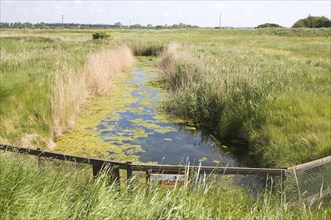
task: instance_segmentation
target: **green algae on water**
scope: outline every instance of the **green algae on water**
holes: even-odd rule
[[[107,95],[94,98],[84,107],[78,120],[74,128],[57,140],[57,151],[77,155],[124,161],[152,163],[182,164],[183,161],[189,158],[196,162],[213,164],[218,161],[222,161],[222,163],[231,164],[235,163],[231,154],[224,159],[224,152],[221,152],[222,148],[215,142],[209,141],[210,137],[202,136],[202,132],[194,127],[192,121],[177,117],[161,108],[166,92],[160,87],[156,77],[156,73],[153,69],[149,68],[152,64],[150,60],[140,59],[136,66],[129,74],[124,74],[113,83],[114,87],[111,93]]]
[[[137,66],[143,71],[148,74],[148,81],[136,84],[130,84],[126,83],[133,80],[133,75],[125,73],[113,82],[114,87],[111,93],[105,96],[99,96],[92,99],[89,103],[85,105],[81,112],[80,117],[77,121],[74,127],[56,141],[57,146],[56,151],[69,154],[107,159],[111,159],[127,161],[138,161],[140,157],[135,154],[144,151],[140,145],[126,144],[129,142],[139,138],[145,138],[154,133],[158,133],[162,134],[176,130],[174,127],[161,125],[163,123],[183,122],[183,120],[175,117],[171,117],[159,108],[160,106],[155,102],[155,98],[159,99],[163,98],[155,78],[156,70],[150,67],[154,65],[155,59],[150,59],[138,58]],[[150,115],[154,120],[135,119],[130,121],[134,124],[132,129],[115,130],[122,118],[121,114],[128,111],[138,115]],[[105,119],[110,120],[112,124],[108,123],[105,127],[98,128],[98,125]],[[158,92],[158,97],[148,97],[149,92],[148,88]],[[166,141],[172,141],[172,138],[165,138]],[[147,90],[140,90],[143,86]],[[135,107],[129,106],[136,103]],[[143,100],[138,98],[143,96]],[[101,139],[100,133],[103,135]],[[131,95],[136,93],[136,96]]]

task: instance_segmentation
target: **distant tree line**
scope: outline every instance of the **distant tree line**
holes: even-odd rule
[[[0,22],[0,28],[30,29],[58,29],[62,28],[69,29],[105,29],[110,28],[114,29],[118,28],[129,29],[168,29],[191,28],[200,28],[196,25],[191,25],[182,23],[170,25],[164,24],[166,25],[157,25],[155,26],[151,24],[143,25],[139,24],[129,25],[123,25],[120,21],[113,24],[88,24],[66,23],[46,23],[42,22],[34,24],[27,22],[16,22],[12,23],[6,22]],[[320,16],[312,16],[310,15],[306,18],[301,19],[294,23],[293,28],[331,28],[331,20],[324,16],[318,17]],[[256,28],[280,28],[283,26],[273,23],[267,23],[263,24],[259,24]]]
[[[4,28],[27,29],[58,29],[62,28],[69,29],[102,29],[113,28],[136,29],[167,29],[190,28],[196,28],[200,27],[196,25],[191,25],[182,23],[170,25],[158,25],[154,26],[151,24],[146,25],[146,26],[138,24],[130,25],[124,25],[120,22],[116,22],[115,24],[88,24],[66,23],[44,23],[44,22],[33,24],[29,22],[23,22],[25,23],[19,22],[10,23],[6,22],[1,22],[0,24],[0,28]]]

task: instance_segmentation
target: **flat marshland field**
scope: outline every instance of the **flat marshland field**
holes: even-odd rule
[[[113,35],[111,40],[92,40],[92,35],[96,30],[4,30],[0,31],[1,40],[0,81],[1,118],[0,143],[56,150],[54,141],[74,126],[82,107],[94,97],[116,92],[115,79],[127,72],[134,62],[134,56],[156,56],[159,73],[159,83],[167,89],[168,95],[161,106],[177,115],[190,120],[197,126],[207,129],[221,142],[232,143],[241,143],[243,149],[259,167],[287,167],[331,155],[331,29],[269,29],[247,30],[197,29],[132,30],[126,29],[107,30]],[[135,196],[117,193],[115,185],[108,188],[102,178],[96,182],[84,174],[76,174],[68,168],[48,169],[39,171],[28,158],[9,155],[1,152],[0,195],[0,215],[5,219],[37,216],[44,220],[49,215],[59,218],[67,216],[78,219],[127,218],[164,219],[180,218],[207,219],[222,216],[235,219],[266,218],[286,218],[327,219],[330,214],[330,204],[322,202],[312,207],[302,203],[290,206],[268,194],[253,198],[238,187],[222,190],[215,186],[202,186],[190,196],[189,187],[147,194],[143,186],[137,186]],[[66,170],[72,175],[65,175]]]

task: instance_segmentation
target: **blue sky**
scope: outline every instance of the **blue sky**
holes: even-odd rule
[[[262,23],[276,23],[286,27],[292,26],[294,22],[301,18],[307,17],[310,14],[314,16],[325,16],[330,18],[330,1],[279,1],[183,1],[90,1],[78,0],[46,1],[15,1],[1,0],[1,22],[27,22],[36,23],[40,22],[55,23],[60,23],[64,14],[64,23],[113,24],[116,22],[120,22],[125,25],[138,23],[143,25],[152,24],[152,25],[165,24],[171,25],[175,23],[183,23],[208,27],[218,26],[219,22],[220,12],[222,12],[222,26],[247,27],[254,27]]]

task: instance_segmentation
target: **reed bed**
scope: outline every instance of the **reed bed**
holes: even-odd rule
[[[52,130],[54,138],[61,136],[63,132],[72,127],[79,113],[80,108],[88,98],[98,95],[103,95],[109,92],[112,88],[112,82],[116,76],[120,74],[124,70],[133,64],[134,60],[131,50],[126,45],[115,49],[105,49],[93,54],[89,55],[83,69],[78,72],[71,70],[67,71],[56,72],[55,77],[55,83],[52,98],[52,113],[53,123]]]

